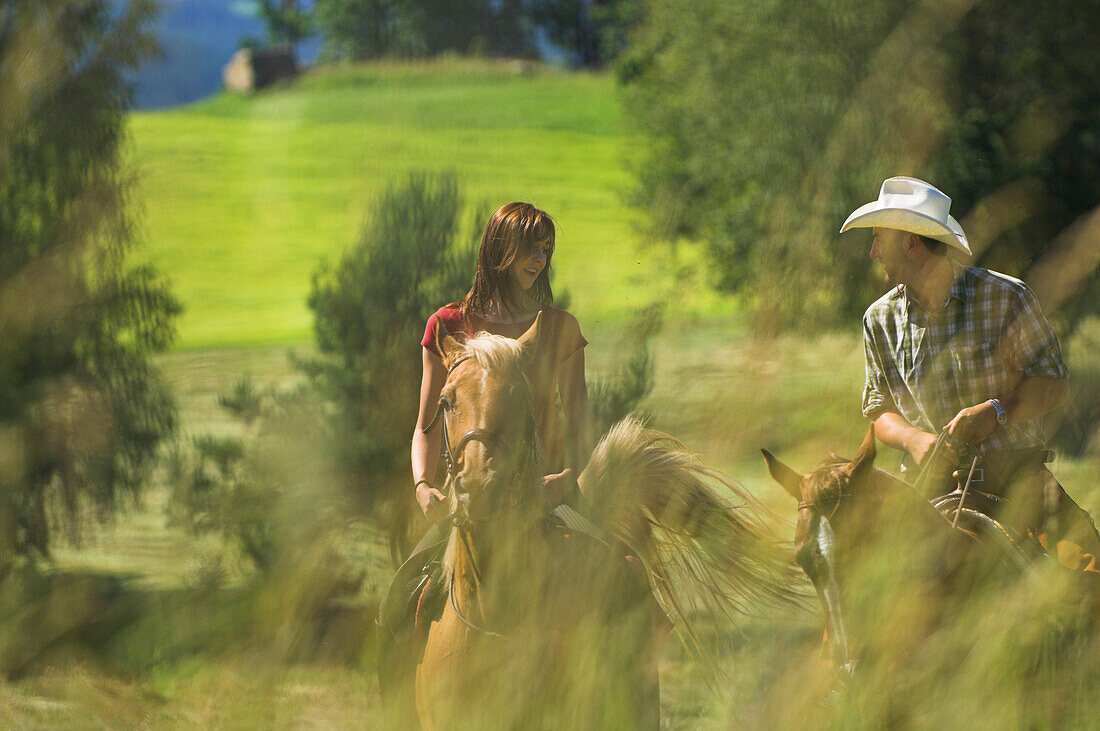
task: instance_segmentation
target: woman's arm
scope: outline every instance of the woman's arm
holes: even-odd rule
[[[558,380],[558,393],[563,410],[565,433],[565,468],[562,472],[544,476],[545,498],[548,508],[552,509],[562,502],[575,486],[579,475],[586,463],[590,446],[589,439],[588,399],[584,371],[584,352],[582,347],[563,363]]]
[[[566,467],[573,470],[574,479],[586,465],[590,446],[590,423],[588,409],[588,396],[585,375],[585,364],[584,349],[580,348],[563,363],[559,379],[558,389],[565,422],[566,441],[565,448]]]
[[[430,483],[435,475],[440,452],[441,431],[437,428],[426,434],[422,430],[431,423],[436,411],[441,391],[446,379],[446,369],[440,357],[425,347],[422,348],[423,370],[418,416],[412,437],[411,456],[413,478],[416,483],[416,498],[422,510],[427,517],[432,518],[432,513],[441,509],[440,503],[446,497]]]

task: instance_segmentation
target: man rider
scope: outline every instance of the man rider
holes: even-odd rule
[[[1008,498],[1011,509],[1000,517],[1016,530],[1033,533],[1069,567],[1100,572],[1100,538],[1089,515],[1074,503],[1047,469],[1042,417],[1065,403],[1069,396],[1068,373],[1055,335],[1030,288],[1020,280],[985,269],[960,265],[950,254],[971,254],[965,232],[949,213],[950,198],[928,183],[910,177],[893,177],[883,182],[878,199],[858,208],[847,218],[840,232],[855,228],[873,228],[870,256],[882,265],[886,281],[895,286],[867,309],[863,319],[866,369],[862,408],[882,443],[905,452],[903,468],[923,465],[932,456],[932,475],[938,475],[937,494],[949,491],[951,467],[959,468],[964,479],[970,474],[971,459],[962,460],[952,445],[966,445],[981,456],[972,489]],[[945,441],[938,437],[943,431],[951,438]]]

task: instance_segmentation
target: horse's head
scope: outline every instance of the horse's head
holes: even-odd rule
[[[795,539],[800,561],[805,566],[805,552],[815,544],[823,525],[828,524],[830,529],[842,529],[869,505],[873,505],[881,499],[882,491],[878,483],[878,472],[874,468],[876,450],[873,426],[861,444],[854,459],[850,461],[834,459],[828,461],[813,472],[803,475],[780,461],[766,450],[762,450],[771,475],[798,503],[798,520]],[[813,578],[811,571],[808,567],[807,572]]]
[[[869,506],[875,506],[882,495],[876,484],[874,431],[872,426],[852,461],[834,460],[808,474],[803,475],[781,462],[766,450],[762,450],[771,475],[798,503],[795,543],[796,558],[814,585],[823,604],[838,666],[850,671],[851,663],[840,603],[840,593],[837,580],[837,566],[843,552],[839,543],[857,541],[859,526],[853,525]]]
[[[539,314],[529,329],[517,340],[484,333],[461,344],[441,325],[437,332],[436,343],[448,372],[440,397],[444,455],[447,464],[452,518],[457,522],[485,522],[500,513],[509,500],[516,503],[524,496],[537,458],[536,434],[531,408],[529,386],[523,370],[537,348],[541,318]]]

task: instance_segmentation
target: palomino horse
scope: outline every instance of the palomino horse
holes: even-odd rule
[[[558,509],[567,527],[551,527],[540,492],[542,469],[524,367],[539,341],[539,318],[518,341],[486,334],[460,344],[441,328],[437,341],[448,371],[438,414],[448,469],[447,487],[452,528],[444,561],[447,597],[441,617],[431,624],[415,684],[417,714],[425,728],[656,728],[660,720],[655,648],[666,619],[651,597],[656,596],[675,623],[688,631],[700,608],[724,612],[757,598],[785,600],[787,565],[751,510],[735,507],[712,491],[715,476],[672,439],[626,419],[601,441],[580,479],[585,510]],[[747,495],[737,494],[748,507],[758,506]]]
[[[1029,567],[1009,534],[1000,524],[980,512],[963,507],[946,519],[908,483],[874,467],[876,450],[873,426],[852,461],[833,460],[807,475],[800,474],[762,449],[771,476],[798,501],[795,547],[797,561],[810,578],[821,600],[834,661],[843,678],[851,674],[857,656],[877,645],[899,662],[906,662],[907,656],[940,621],[945,599],[960,587],[972,588],[978,578],[1017,576]],[[977,545],[992,546],[992,550],[973,551]]]

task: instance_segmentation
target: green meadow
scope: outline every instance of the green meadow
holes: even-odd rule
[[[550,212],[559,223],[555,286],[568,292],[582,322],[618,322],[654,300],[674,296],[686,316],[720,312],[722,301],[698,285],[690,252],[673,253],[667,246],[643,247],[636,214],[625,203],[630,190],[626,164],[640,140],[624,130],[612,75],[564,72],[543,65],[457,61],[320,69],[306,74],[292,86],[245,97],[223,94],[183,108],[132,114],[131,160],[138,179],[134,199],[144,207],[144,254],[170,277],[186,309],[179,323],[178,349],[304,342],[313,336],[306,302],[311,275],[323,258],[335,258],[355,241],[367,205],[384,186],[413,172],[454,171],[466,196],[470,216],[486,214],[508,200],[528,200]],[[470,220],[471,230],[484,224]]]

